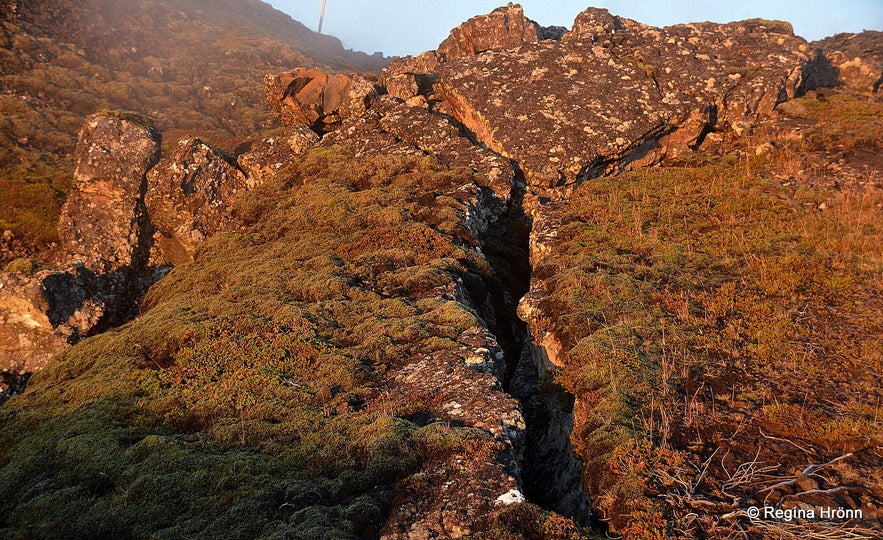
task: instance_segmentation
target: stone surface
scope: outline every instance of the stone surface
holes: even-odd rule
[[[89,117],[80,133],[75,156],[77,164],[71,189],[59,219],[59,236],[61,241],[60,260],[79,259],[92,271],[103,273],[146,263],[151,233],[143,203],[146,172],[159,159],[161,135],[145,119],[129,113],[109,114],[98,113]]]
[[[840,82],[848,87],[864,92],[879,93],[883,79],[883,32],[870,30],[855,34],[841,33],[811,44],[821,49],[826,57]]]
[[[434,95],[444,100],[445,107],[487,147],[518,162],[531,186],[542,189],[565,186],[603,174],[656,163],[668,155],[684,152],[700,144],[708,131],[729,129],[741,121],[749,123],[771,112],[777,104],[812,87],[832,83],[819,58],[803,40],[794,36],[786,23],[753,20],[722,25],[708,23],[656,28],[610,15],[607,11],[592,8],[579,15],[573,29],[559,41],[526,42],[519,47],[457,58],[438,65]]]
[[[305,125],[294,125],[283,128],[280,134],[251,142],[247,150],[238,156],[237,162],[247,176],[247,185],[250,189],[260,184],[292,162],[297,156],[318,143],[320,137]]]
[[[272,110],[286,125],[299,124],[306,124],[321,133],[329,130],[343,119],[358,115],[364,111],[377,94],[374,84],[362,77],[339,74],[330,74],[317,69],[297,68],[291,71],[276,75],[268,75],[265,79],[265,88],[266,100]]]
[[[29,373],[43,368],[55,354],[67,349],[74,343],[98,330],[111,314],[110,304],[113,297],[113,290],[104,289],[98,279],[80,263],[61,270],[46,269],[38,271],[32,275],[4,272],[0,274],[0,369],[21,373]]]
[[[319,145],[328,146],[338,144],[351,148],[356,156],[387,153],[406,155],[430,155],[449,167],[463,167],[471,169],[479,175],[476,183],[462,186],[459,191],[450,195],[465,201],[470,210],[466,220],[472,233],[473,238],[477,238],[506,207],[515,183],[515,172],[509,160],[474,144],[457,129],[447,118],[431,113],[422,107],[413,107],[386,96],[381,96],[363,116],[344,122],[340,129],[326,135]]]
[[[524,16],[522,6],[510,3],[505,6],[495,9],[490,14],[475,16],[452,30],[450,34],[437,48],[438,57],[444,62],[463,56],[472,56],[488,50],[514,48],[526,43],[534,43],[540,40],[538,24]]]
[[[148,175],[145,201],[151,220],[160,234],[158,243],[166,261],[179,264],[183,253],[191,259],[198,244],[213,234],[236,227],[238,222],[233,215],[231,205],[236,194],[249,188],[249,180],[240,168],[235,158],[196,138],[185,138],[178,142],[174,155],[163,159]]]
[[[405,100],[421,95],[428,96],[432,91],[432,85],[437,79],[435,73],[440,62],[439,58],[435,51],[427,51],[415,57],[408,56],[394,60],[391,64],[381,71],[378,82],[386,88],[388,95]]]
[[[464,345],[458,351],[437,353],[411,361],[389,378],[393,390],[428,404],[427,414],[434,421],[443,421],[454,425],[475,427],[490,433],[496,440],[494,455],[478,459],[474,456],[457,454],[443,461],[430,462],[418,472],[400,483],[396,497],[396,504],[380,538],[387,539],[431,538],[444,537],[459,538],[485,530],[503,507],[498,500],[519,489],[520,461],[523,449],[525,424],[517,401],[502,390],[499,380],[493,373],[501,371],[502,352],[486,328],[478,327],[461,335],[457,340]],[[475,368],[482,368],[490,373],[481,373]]]

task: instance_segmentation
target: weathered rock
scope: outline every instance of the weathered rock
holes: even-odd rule
[[[570,31],[564,34],[561,39],[565,42],[609,43],[617,30],[625,29],[625,19],[611,15],[607,9],[589,8],[578,14]]]
[[[870,30],[855,34],[841,33],[811,44],[821,49],[840,82],[848,87],[864,92],[871,92],[878,93],[883,83],[883,32]]]
[[[529,184],[546,188],[560,186],[605,172],[610,162],[644,157],[649,150],[641,146],[648,141],[656,141],[671,130],[672,126],[688,112],[678,103],[660,103],[655,85],[636,68],[609,58],[597,58],[591,53],[563,54],[558,43],[544,42],[518,51],[493,51],[443,64],[439,69],[441,80],[436,86],[436,91],[450,107],[454,116],[474,133],[477,139],[496,152],[516,160],[524,172]]]
[[[407,100],[419,95],[427,96],[431,94],[433,85],[437,79],[435,73],[440,61],[435,51],[429,51],[421,54],[416,57],[408,56],[395,60],[380,73],[379,80],[380,84],[386,88],[388,94],[403,100]]]
[[[43,369],[55,354],[65,350],[82,338],[89,335],[104,322],[109,314],[107,302],[110,290],[103,295],[99,294],[99,284],[92,273],[79,263],[64,270],[41,270],[32,275],[0,272],[0,369],[18,373],[28,373]]]
[[[364,111],[377,94],[374,84],[359,76],[348,76],[341,74],[329,74],[318,69],[297,68],[291,71],[277,75],[268,75],[265,79],[265,88],[266,100],[272,110],[286,125],[301,124],[309,125],[318,132],[325,132],[345,118],[356,116]]]
[[[443,461],[429,463],[420,471],[400,483],[396,505],[382,533],[383,539],[432,538],[442,536],[457,538],[486,530],[507,502],[506,494],[519,493],[519,464],[524,443],[525,424],[517,401],[502,391],[498,377],[489,373],[479,373],[476,368],[494,372],[501,371],[502,352],[487,328],[479,327],[465,333],[457,340],[464,345],[457,351],[436,353],[409,363],[390,377],[392,388],[414,400],[421,400],[428,404],[427,413],[431,418],[458,425],[476,427],[492,434],[496,440],[495,455],[478,461],[474,456],[454,455]]]
[[[146,172],[159,158],[161,136],[150,123],[142,117],[130,113],[112,114],[97,113],[89,117],[79,135],[75,158],[77,164],[71,189],[59,219],[59,236],[61,240],[60,260],[79,259],[91,270],[100,273],[146,264],[151,233],[143,203]]]
[[[521,47],[490,51],[441,63],[436,69],[440,79],[434,88],[435,96],[443,99],[453,115],[491,149],[518,162],[530,184],[541,189],[568,185],[606,173],[657,163],[667,155],[683,152],[700,144],[709,131],[726,129],[738,122],[749,122],[770,113],[777,104],[815,86],[830,83],[819,58],[802,39],[795,37],[786,23],[753,20],[739,23],[681,25],[660,29],[610,15],[606,10],[589,9],[578,16],[573,29],[557,42],[523,43]]]
[[[555,311],[554,307],[547,304],[548,294],[543,280],[535,277],[531,279],[530,290],[519,302],[517,310],[519,318],[527,323],[531,337],[529,345],[531,355],[541,373],[563,366],[563,362],[558,358],[563,345],[552,331],[550,317]],[[531,210],[533,224],[529,240],[531,267],[535,269],[540,268],[543,258],[551,252],[551,245],[557,236],[561,221],[559,216],[562,205],[561,201],[551,202],[541,206],[530,197],[526,204]]]
[[[482,175],[486,180],[486,184],[503,202],[509,198],[514,182],[514,170],[509,160],[476,146],[445,118],[432,114],[421,108],[402,105],[391,100],[380,100],[372,110],[380,114],[379,125],[382,131],[389,133],[431,155],[449,167],[466,167]]]
[[[509,160],[474,144],[459,131],[448,119],[431,113],[423,108],[403,104],[387,96],[383,96],[376,101],[365,115],[343,123],[341,128],[326,135],[320,144],[326,146],[338,144],[347,146],[353,150],[356,156],[388,153],[406,155],[431,155],[447,166],[469,168],[480,175],[476,184],[465,185],[449,195],[465,202],[469,210],[466,220],[473,237],[477,238],[506,207],[515,183],[515,172]]]
[[[319,136],[305,125],[294,125],[283,128],[281,134],[252,142],[247,150],[237,158],[238,164],[247,175],[247,185],[250,189],[260,184],[286,166],[297,156],[316,144],[319,140]]]
[[[151,220],[161,236],[158,243],[166,261],[178,264],[182,256],[191,258],[198,244],[213,234],[239,226],[232,212],[231,204],[236,194],[249,188],[249,180],[234,158],[196,138],[186,138],[179,141],[175,155],[164,159],[148,173],[145,200]]]
[[[526,43],[534,43],[540,40],[539,27],[535,22],[525,17],[521,5],[510,3],[487,14],[474,17],[452,30],[450,34],[439,46],[436,52],[442,61],[447,61],[464,56],[471,56],[489,50],[514,48]]]
[[[389,95],[403,100],[407,100],[419,95],[420,89],[417,83],[414,73],[404,73],[385,77],[382,81]]]

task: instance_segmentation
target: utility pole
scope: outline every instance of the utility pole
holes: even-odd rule
[[[322,29],[325,11],[326,4],[326,0],[322,0],[321,6],[319,23],[317,32],[320,34],[322,33]]]

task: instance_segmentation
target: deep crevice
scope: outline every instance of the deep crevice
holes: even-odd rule
[[[519,300],[530,290],[531,269],[529,244],[532,222],[524,210],[525,183],[523,175],[516,165],[516,185],[507,210],[490,228],[482,240],[482,248],[493,272],[481,310],[504,352],[507,361],[502,383],[505,391],[519,400],[527,426],[521,471],[522,488],[528,501],[567,517],[584,526],[589,526],[591,522],[589,499],[581,483],[582,462],[575,454],[570,438],[573,423],[572,399],[549,380],[549,374],[531,354],[531,337],[528,325],[516,315]]]

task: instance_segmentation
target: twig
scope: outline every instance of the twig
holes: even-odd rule
[[[763,432],[762,428],[758,427],[760,433],[764,438],[788,443],[808,454],[813,455],[817,453],[807,449],[803,447],[788,439],[767,435]]]
[[[871,490],[862,486],[838,486],[838,487],[827,489],[814,489],[801,492],[800,493],[790,494],[783,496],[779,504],[790,498],[796,498],[808,495],[833,495],[842,493],[861,492],[871,493]]]

